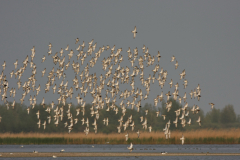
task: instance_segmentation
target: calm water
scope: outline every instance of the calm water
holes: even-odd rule
[[[61,152],[59,151],[64,148],[65,152],[128,152],[130,151],[126,148],[130,145],[113,145],[110,144],[106,145],[23,145],[23,148],[21,148],[21,145],[0,145],[0,152],[33,152],[33,150],[35,150],[39,152]],[[236,144],[238,145],[135,145],[133,146],[134,148],[133,152],[163,152],[165,151],[171,153],[207,153],[205,152],[214,153],[239,153],[240,151],[240,145]]]
[[[167,156],[163,157],[80,157],[82,158],[76,157],[58,157],[54,159],[61,160],[80,160],[78,159],[85,160],[147,160],[168,160],[239,160],[240,157],[238,156]],[[52,160],[55,158],[49,157],[43,157],[39,158],[5,158],[7,160]],[[4,160],[4,158],[1,158],[2,159]]]
[[[61,149],[63,149],[67,152],[129,152],[127,148],[130,145],[114,145],[109,144],[105,145],[23,145],[23,148],[19,147],[22,145],[0,145],[0,152],[33,152],[33,150],[40,152],[60,152]],[[134,149],[133,152],[158,152],[179,153],[208,153],[206,152],[213,153],[240,153],[240,145],[134,145]],[[213,160],[215,159],[220,160],[224,160],[228,159],[233,160],[239,160],[240,156],[168,156],[164,157],[81,157],[81,159],[86,160],[123,160],[142,159],[155,160],[162,159],[171,160],[169,159],[178,160],[186,160],[190,159],[203,160],[207,159],[208,160]],[[5,158],[10,160],[14,159],[15,160],[20,159],[18,160],[23,160],[27,159],[28,160],[32,159],[37,160],[43,160],[54,159],[50,157],[39,158]],[[76,160],[80,158],[76,157],[57,157],[57,159],[62,160]]]

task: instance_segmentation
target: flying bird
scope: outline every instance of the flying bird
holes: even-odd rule
[[[131,153],[133,149],[133,144],[131,143],[129,147],[126,148],[128,148]]]
[[[213,103],[209,103],[210,106],[211,104],[211,109],[213,109],[215,104]]]
[[[133,31],[132,31],[134,39],[135,39],[137,31],[136,25]]]
[[[183,146],[184,142],[185,139],[182,133],[182,137],[180,139],[182,143]]]

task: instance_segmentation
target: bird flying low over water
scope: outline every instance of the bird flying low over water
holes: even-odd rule
[[[182,143],[183,146],[184,142],[185,139],[182,133],[182,137],[180,139]]]
[[[131,142],[129,147],[126,148],[128,148],[131,153],[133,149],[133,144]]]

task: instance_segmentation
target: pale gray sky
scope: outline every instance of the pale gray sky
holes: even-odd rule
[[[174,83],[178,82],[180,84],[179,93],[182,97],[185,91],[188,93],[192,90],[200,84],[202,97],[200,101],[194,100],[190,100],[189,93],[188,96],[189,105],[197,104],[206,112],[210,110],[210,105],[207,103],[214,102],[216,108],[222,108],[228,104],[233,104],[236,111],[240,115],[239,97],[240,61],[240,1],[236,0],[226,1],[221,0],[209,1],[210,0],[202,1],[173,1],[169,0],[163,1],[77,1],[25,1],[2,0],[0,3],[0,20],[1,24],[0,31],[0,64],[6,61],[7,66],[4,72],[8,77],[10,87],[16,87],[17,80],[9,78],[9,74],[14,68],[13,63],[18,59],[21,63],[26,56],[31,54],[31,49],[34,45],[36,49],[36,56],[33,62],[37,64],[38,80],[35,85],[47,83],[47,77],[41,79],[41,71],[47,66],[47,74],[54,66],[50,56],[44,64],[40,63],[42,57],[47,54],[49,41],[53,45],[52,49],[54,53],[59,52],[61,48],[65,48],[69,43],[70,49],[76,50],[75,40],[78,36],[81,44],[83,41],[88,42],[93,39],[97,44],[97,48],[108,45],[124,49],[121,53],[124,57],[124,62],[120,65],[125,66],[131,64],[127,59],[127,51],[129,46],[132,49],[138,47],[139,53],[142,52],[141,48],[144,44],[149,48],[149,52],[152,56],[157,54],[157,51],[160,51],[162,58],[159,65],[168,71],[168,77],[164,92],[171,91],[168,84],[172,77]],[[153,104],[153,99],[162,92],[157,83],[151,86],[150,98],[142,103],[148,102]],[[38,97],[39,104],[44,96],[47,102],[57,101],[58,94],[52,95],[52,91],[46,94],[42,93],[45,88],[41,87],[42,92]],[[186,78],[189,82],[187,89],[183,89],[183,83],[179,75],[184,68],[186,71]],[[91,73],[97,72],[99,76],[102,72],[100,61],[94,68],[90,69]],[[174,63],[170,63],[171,58],[174,54],[179,63],[179,68],[175,71]],[[22,81],[26,80],[29,75],[31,70],[29,68],[23,76]],[[136,39],[133,39],[132,30],[137,26],[137,34]],[[145,70],[145,78],[149,76],[148,72],[155,66],[156,62],[153,66]],[[69,83],[74,77],[74,73],[68,72],[68,77]],[[22,91],[18,90],[16,98],[18,102],[21,97]],[[110,55],[110,52],[105,52],[101,55],[101,59]],[[91,103],[91,95],[86,98],[87,103]],[[29,104],[27,100],[29,96],[25,100],[25,104]],[[76,98],[72,99],[76,104]],[[14,100],[9,97],[9,101]]]

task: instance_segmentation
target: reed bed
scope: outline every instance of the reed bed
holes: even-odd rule
[[[125,139],[125,133],[118,134],[116,133],[107,134],[101,133],[93,134],[95,133],[89,133],[87,136],[83,133],[70,133],[72,134],[64,133],[0,133],[0,144],[107,144],[128,144],[131,142],[135,144],[181,144],[180,138],[183,134],[185,138],[185,144],[240,144],[240,129],[227,129],[229,130],[224,129],[220,130],[206,129],[201,129],[199,130],[194,130],[182,132],[183,131],[172,131],[170,139],[166,139],[163,132],[142,132],[138,140],[136,132],[129,132],[129,138],[127,142]]]

